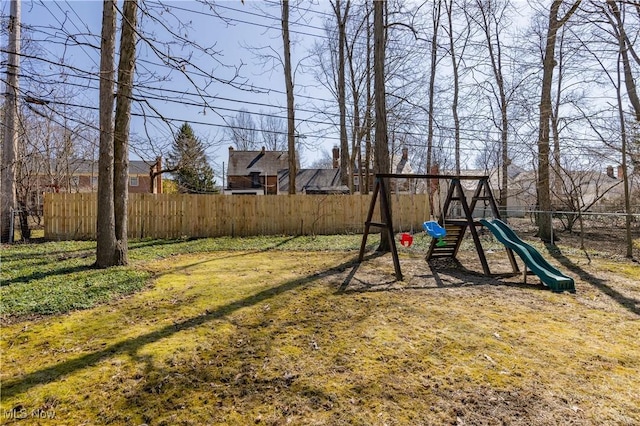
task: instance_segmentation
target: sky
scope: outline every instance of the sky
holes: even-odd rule
[[[154,47],[175,55],[186,56],[202,70],[210,71],[219,79],[231,78],[235,69],[239,66],[241,88],[210,80],[187,68],[188,77],[179,72],[162,67],[150,44],[138,42],[137,83],[144,89],[138,93],[153,109],[145,108],[148,115],[161,115],[171,120],[173,130],[159,120],[144,121],[140,116],[132,119],[132,145],[137,146],[149,140],[158,145],[168,146],[172,138],[171,130],[175,131],[184,121],[191,124],[197,136],[209,145],[208,154],[217,176],[221,176],[231,143],[225,131],[226,123],[243,108],[251,112],[255,122],[259,125],[259,114],[272,115],[286,119],[286,102],[284,77],[281,65],[263,62],[258,55],[281,55],[282,46],[278,5],[264,1],[217,1],[215,12],[200,2],[186,1],[162,2],[171,7],[160,15],[166,24],[186,39],[215,50],[216,56],[212,57],[175,43],[170,46],[155,42]],[[31,31],[48,60],[91,72],[96,75],[99,68],[99,51],[93,47],[99,45],[102,9],[102,2],[98,1],[22,1],[23,35]],[[309,165],[329,151],[339,141],[321,131],[332,124],[328,118],[320,116],[317,110],[324,100],[331,101],[331,95],[317,86],[316,82],[298,66],[296,74],[297,131],[305,145],[301,155],[302,165]],[[301,21],[291,23],[293,66],[300,65],[314,42],[323,40],[322,20],[328,16],[328,2],[320,1]],[[97,78],[80,90],[74,90],[72,104],[98,108]],[[169,41],[166,30],[144,17],[141,24],[146,35],[161,41]],[[131,153],[132,159],[152,159],[158,152],[137,149]],[[75,38],[83,46],[72,42],[62,43],[66,33],[55,28],[65,28],[67,34],[81,34]],[[8,15],[8,2],[3,2],[2,15]],[[208,105],[195,93],[205,87],[203,94]],[[299,18],[292,10],[291,20]],[[140,112],[140,107],[134,107],[134,112]]]
[[[158,119],[143,120],[140,116],[133,116],[131,132],[132,146],[131,158],[153,161],[158,154],[166,158],[175,132],[185,122],[190,123],[198,137],[210,146],[207,152],[217,177],[222,176],[231,142],[225,129],[232,118],[242,109],[249,110],[257,126],[261,114],[286,120],[285,82],[281,65],[259,60],[259,54],[277,56],[282,52],[279,2],[275,0],[245,1],[238,0],[226,1],[216,0],[214,10],[199,2],[187,0],[161,3],[168,6],[166,10],[160,10],[158,0],[145,0],[146,6],[154,8],[154,16],[161,18],[164,25],[180,34],[186,40],[209,48],[216,53],[212,57],[175,41],[168,45],[167,29],[147,17],[142,18],[142,30],[147,38],[156,39],[154,43],[138,42],[136,95],[140,100],[134,104],[134,114],[140,114],[143,108],[148,117],[161,115],[169,120],[170,126]],[[74,67],[93,74],[92,80],[80,79],[81,86],[70,86],[71,104],[83,106],[97,115],[98,97],[99,39],[102,10],[102,1],[46,0],[22,0],[22,19],[25,31],[33,34],[46,62],[34,59],[40,66],[40,72],[57,71],[53,64],[64,62],[66,70],[72,75]],[[294,8],[291,13],[292,61],[296,70],[296,129],[304,145],[300,157],[302,166],[307,167],[330,152],[339,142],[335,102],[328,91],[321,88],[310,73],[310,50],[312,46],[325,40],[323,21],[331,16],[329,0],[304,0],[300,2],[310,8],[303,16]],[[477,132],[473,123],[465,123],[466,131],[461,150],[463,167],[473,167],[479,144],[497,138],[497,129],[490,135]],[[154,48],[179,56],[187,57],[203,71],[188,65],[184,73],[161,66]],[[511,147],[519,149],[530,167],[531,158],[528,141],[516,141]],[[234,86],[202,76],[204,71],[221,80],[230,78],[237,66],[240,74]],[[515,2],[522,17],[513,24],[517,27],[525,26],[528,2]],[[3,16],[8,15],[9,1],[0,3]],[[437,66],[446,73],[448,60],[444,60]],[[60,74],[58,81],[77,81]],[[426,104],[426,99],[413,99],[417,105]],[[428,51],[427,44],[419,43],[422,50]],[[74,38],[65,38],[68,34],[80,34]],[[441,139],[446,142],[450,136],[444,135]],[[425,136],[417,131],[416,138]],[[426,120],[423,115],[416,120]],[[151,146],[156,149],[142,149]]]

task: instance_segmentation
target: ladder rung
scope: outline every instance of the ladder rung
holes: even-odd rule
[[[373,222],[366,222],[365,224],[371,226],[382,227],[386,227],[389,226],[385,223]]]
[[[431,258],[437,258],[448,257],[452,257],[452,253],[432,253],[431,256]]]

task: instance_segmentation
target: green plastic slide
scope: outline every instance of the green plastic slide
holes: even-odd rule
[[[532,246],[520,239],[512,229],[505,223],[499,219],[495,219],[491,222],[481,218],[482,225],[488,228],[500,242],[518,254],[528,268],[536,274],[541,280],[546,285],[554,292],[560,292],[567,291],[575,293],[575,284],[573,279],[565,275],[552,265]]]

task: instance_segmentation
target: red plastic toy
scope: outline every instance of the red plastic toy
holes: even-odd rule
[[[402,246],[406,247],[410,247],[412,245],[413,241],[413,237],[411,234],[407,233],[402,233],[404,234],[401,234],[400,242]]]

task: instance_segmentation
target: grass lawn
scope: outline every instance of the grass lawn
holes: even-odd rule
[[[308,424],[414,425],[418,424],[601,425],[640,425],[640,266],[624,259],[591,254],[588,262],[579,252],[563,246],[551,260],[576,279],[576,294],[554,294],[531,278],[523,285],[521,276],[489,279],[473,271],[481,270],[468,246],[461,251],[462,267],[431,268],[424,261],[424,241],[418,241],[400,256],[406,281],[395,283],[390,255],[371,256],[359,266],[355,261],[361,236],[219,239],[131,242],[131,267],[93,270],[93,242],[48,243],[2,247],[2,310],[0,423],[37,424],[197,425]],[[498,252],[489,254],[489,265],[499,264]]]

